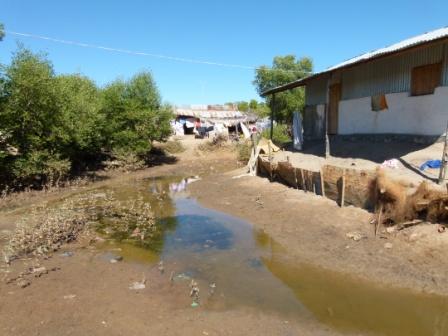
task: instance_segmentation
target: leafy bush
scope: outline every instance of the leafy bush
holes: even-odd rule
[[[94,163],[106,156],[134,165],[140,164],[151,148],[153,141],[165,141],[171,132],[169,120],[173,117],[171,106],[161,104],[161,98],[151,74],[147,72],[138,73],[128,81],[118,80],[101,89],[90,79],[79,74],[69,75],[55,75],[52,64],[44,54],[36,54],[20,46],[18,50],[13,56],[10,65],[0,67],[0,187],[7,185],[52,183],[66,177],[71,173],[87,168],[90,162]]]
[[[291,141],[291,138],[289,134],[287,125],[283,124],[275,124],[273,128],[273,136],[272,141],[277,145],[281,147],[282,146]],[[270,129],[266,129],[262,132],[262,136],[268,139],[270,138]]]
[[[171,133],[169,121],[173,118],[171,106],[161,105],[160,96],[150,73],[146,72],[142,72],[133,77],[130,81],[117,80],[106,87],[102,93],[102,111],[107,121],[105,128],[106,142],[106,146],[108,150],[124,150],[132,152],[138,155],[144,155],[150,150],[152,141],[164,141]]]

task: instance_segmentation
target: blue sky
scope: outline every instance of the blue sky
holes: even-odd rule
[[[274,56],[292,54],[311,57],[314,62],[314,71],[320,71],[329,66],[367,51],[381,47],[421,33],[448,25],[448,1],[419,1],[415,0],[361,1],[241,0],[214,1],[210,0],[167,0],[159,1],[129,0],[125,1],[87,0],[70,1],[52,0],[0,0],[0,22],[4,23],[6,30],[129,50],[201,60],[250,66],[270,65]],[[102,50],[84,48],[7,34],[0,46],[0,63],[8,63],[18,40],[34,51],[47,51],[57,73],[81,72],[102,85],[118,77],[127,78],[141,70],[150,70],[154,76],[164,100],[174,104],[189,104],[218,103],[259,98],[252,84],[254,70],[177,62],[163,59],[110,52]]]

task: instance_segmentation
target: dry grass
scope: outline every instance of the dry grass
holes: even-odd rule
[[[45,205],[35,208],[17,224],[15,231],[11,234],[3,252],[4,260],[8,263],[23,256],[41,256],[50,254],[56,251],[64,244],[73,241],[92,224],[97,225],[100,221],[108,219],[108,225],[116,232],[126,233],[130,236],[135,233],[135,239],[143,240],[155,231],[155,221],[149,203],[143,201],[142,197],[124,201],[117,200],[112,192],[105,193],[92,193],[74,196],[65,200],[57,206],[49,206]]]
[[[183,152],[186,150],[185,148],[179,140],[176,140],[172,141],[168,141],[161,146],[163,150],[171,154],[174,154]]]
[[[416,219],[423,219],[431,221],[436,221],[448,217],[448,213],[444,206],[433,206],[440,203],[447,194],[431,187],[428,182],[423,181],[413,193],[408,193],[409,189],[406,185],[388,178],[383,170],[379,169],[377,173],[376,189],[375,193],[377,196],[375,201],[378,205],[378,209],[382,208],[382,215],[385,223],[391,224],[395,224]]]
[[[222,148],[228,147],[229,144],[228,141],[229,140],[227,136],[220,134],[212,138],[214,139],[200,144],[197,148],[201,151],[207,152],[209,151],[213,151]]]

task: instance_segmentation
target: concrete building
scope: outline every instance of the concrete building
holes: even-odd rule
[[[304,135],[310,139],[323,139],[326,129],[330,135],[383,134],[418,135],[432,137],[440,137],[445,131],[448,119],[448,28],[444,28],[423,34],[375,51],[369,52],[341,63],[321,72],[291,83],[266,91],[264,96],[301,86],[305,86],[306,105],[304,113]]]

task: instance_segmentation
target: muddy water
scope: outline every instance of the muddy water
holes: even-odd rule
[[[150,244],[139,246],[138,242],[125,240],[109,242],[105,247],[108,253],[117,253],[123,256],[125,261],[157,265],[162,260],[166,272],[173,273],[174,281],[187,283],[193,279],[200,284],[200,304],[204,309],[219,310],[245,306],[281,315],[286,320],[309,318],[315,319],[340,332],[380,335],[448,335],[448,302],[446,298],[381,287],[317,268],[312,265],[302,264],[290,257],[287,250],[265,234],[256,230],[248,223],[229,215],[204,208],[188,195],[188,181],[182,178],[170,177],[138,181],[114,187],[113,193],[123,200],[131,198],[137,194],[150,204],[156,216],[159,230]],[[210,284],[217,284],[211,294]]]

